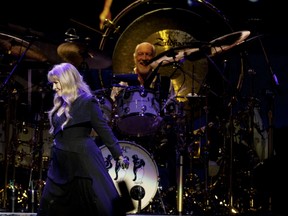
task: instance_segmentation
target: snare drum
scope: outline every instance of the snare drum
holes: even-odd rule
[[[119,193],[121,193],[117,183],[124,181],[126,182],[128,190],[132,198],[133,203],[135,208],[129,213],[137,213],[139,202],[135,197],[144,196],[141,200],[141,209],[145,208],[151,202],[155,195],[157,191],[159,182],[159,175],[157,167],[155,162],[147,151],[142,147],[132,142],[120,141],[119,143],[122,149],[124,158],[126,156],[130,163],[129,168],[125,170],[116,165],[115,161],[111,154],[106,146],[100,146],[105,162],[107,168],[110,175],[113,180],[116,187]]]
[[[116,128],[126,135],[137,136],[143,136],[152,134],[156,132],[160,125],[161,121],[159,104],[154,95],[153,91],[139,87],[128,87],[121,90],[115,98],[116,103],[115,112],[116,112],[115,119]]]

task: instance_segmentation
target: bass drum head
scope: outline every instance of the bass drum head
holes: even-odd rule
[[[204,4],[197,3],[192,6],[185,6],[169,1],[145,1],[141,0],[133,3],[119,13],[112,22],[116,29],[111,28],[107,28],[103,38],[100,44],[100,50],[109,49],[112,60],[113,74],[123,74],[132,73],[134,65],[133,53],[137,44],[146,41],[150,42],[155,45],[157,55],[172,48],[187,47],[195,50],[195,41],[203,41],[208,42],[231,31],[230,27],[226,22],[224,17],[213,7]],[[164,76],[169,76],[179,97],[183,96],[184,100],[186,95],[192,91],[192,82],[195,93],[199,92],[202,83],[206,75],[208,68],[207,60],[204,56],[192,61],[185,61],[180,63],[183,70],[176,70],[173,65],[167,65],[160,67],[158,73]]]
[[[101,146],[100,148],[103,155],[106,166],[109,173],[119,193],[121,194],[119,187],[119,183],[124,181],[126,183],[128,191],[131,197],[135,208],[128,213],[137,213],[138,208],[139,204],[139,198],[141,201],[141,209],[143,209],[149,205],[153,200],[158,188],[159,180],[159,176],[158,169],[155,162],[147,151],[142,147],[132,142],[120,141],[119,143],[123,152],[123,156],[127,158],[130,161],[129,168],[125,170],[118,167],[110,152],[106,146]]]

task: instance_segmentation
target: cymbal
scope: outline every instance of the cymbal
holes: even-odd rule
[[[218,54],[226,51],[244,42],[246,38],[250,35],[250,31],[239,31],[231,33],[230,33],[210,41],[211,49],[211,55],[214,56]]]
[[[6,54],[11,55],[16,57],[20,57],[25,51],[25,58],[43,62],[47,61],[47,57],[42,53],[38,47],[25,40],[22,39],[15,36],[3,33],[0,33],[0,49],[2,49]]]
[[[71,63],[75,66],[78,67],[83,63],[87,63],[87,64],[90,69],[102,69],[111,66],[112,62],[109,58],[102,53],[102,52],[89,49],[87,44],[79,42],[67,42],[60,44],[57,48],[57,52],[60,57],[63,60]]]
[[[162,62],[162,65],[165,65],[177,62],[180,62],[186,58],[189,60],[196,60],[205,57],[201,51],[202,48],[204,52],[207,50],[209,51],[208,55],[214,56],[230,49],[244,42],[246,38],[250,35],[250,31],[237,31],[239,32],[234,32],[220,37],[213,40],[208,43],[197,41],[188,46],[184,46],[173,48],[161,53],[154,58],[150,62],[151,67],[155,67]]]
[[[207,43],[198,41],[194,41],[196,42],[192,42],[191,45],[187,46],[175,47],[161,53],[149,61],[152,62],[149,64],[153,67],[156,67],[161,62],[162,65],[165,65],[181,61],[182,60],[187,56],[189,56],[199,51],[201,46],[202,46],[209,43]]]

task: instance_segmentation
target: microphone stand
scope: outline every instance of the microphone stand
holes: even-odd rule
[[[268,157],[270,158],[272,157],[274,153],[273,140],[273,133],[272,129],[273,119],[273,115],[272,113],[273,109],[271,109],[268,111],[269,123],[269,137],[268,142],[269,140],[268,149]],[[274,87],[278,88],[280,85],[278,81],[278,79],[276,75],[273,71],[271,65],[269,61],[265,50],[261,39],[262,38],[258,37],[259,42],[263,52],[265,59],[266,62],[269,68],[269,70],[271,74],[273,83],[272,83]],[[272,106],[269,107],[272,108]],[[272,101],[271,104],[273,103]]]
[[[274,153],[273,134],[273,126],[274,120],[273,122],[274,102],[274,98],[275,96],[273,91],[271,94],[266,93],[269,95],[271,100],[269,100],[268,120],[268,129],[269,127],[268,136],[268,159],[270,159],[273,157]],[[267,66],[268,65],[272,78],[272,86],[276,88],[276,90],[279,90],[280,85],[278,81],[278,79],[276,75],[273,71],[269,60],[267,56],[266,52],[261,39],[259,36],[258,39],[264,55]],[[268,200],[268,210],[271,211],[272,211],[272,197],[270,193]]]
[[[160,67],[162,66],[163,62],[162,60],[153,71],[149,74],[145,80],[144,85],[145,88],[149,88],[149,87],[151,84],[153,80],[156,76]]]

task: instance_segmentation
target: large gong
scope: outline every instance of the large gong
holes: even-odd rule
[[[118,14],[108,27],[100,44],[100,49],[110,53],[112,60],[112,69],[114,74],[126,74],[133,73],[134,62],[133,59],[133,53],[137,44],[146,41],[150,42],[155,45],[157,54],[158,55],[172,48],[187,47],[195,48],[195,41],[209,41],[217,37],[225,34],[231,31],[230,27],[223,16],[214,10],[215,8],[203,3],[196,5],[177,5],[177,3],[169,1],[158,1],[140,0],[131,4]],[[163,64],[158,71],[162,75],[170,77],[175,90],[177,98],[184,98],[187,94],[192,92],[197,93],[200,89],[208,70],[208,65],[207,60],[204,55],[192,60],[194,61],[183,59],[175,64]]]

